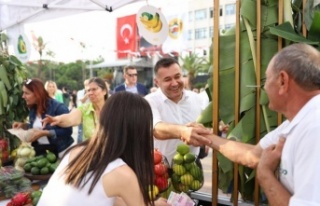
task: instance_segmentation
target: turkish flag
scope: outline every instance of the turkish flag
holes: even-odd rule
[[[136,50],[137,41],[136,39],[137,31],[136,18],[136,14],[133,14],[133,15],[117,18],[117,46],[118,58],[126,58],[128,52],[135,52]]]

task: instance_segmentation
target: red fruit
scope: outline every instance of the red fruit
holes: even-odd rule
[[[2,156],[1,161],[3,162],[7,162],[9,158],[9,153],[6,149],[5,151],[2,151]]]
[[[160,191],[163,191],[167,189],[168,187],[168,180],[164,177],[156,177],[155,181],[155,185],[158,187]]]
[[[154,167],[154,171],[157,176],[161,176],[165,174],[167,172],[167,168],[164,164],[160,163],[161,164],[156,164]]]
[[[160,151],[158,150],[154,150],[154,163],[155,165],[160,163],[162,160],[162,155]]]
[[[9,150],[8,149],[8,144],[7,140],[3,139],[0,139],[0,150],[5,151]]]
[[[21,206],[25,205],[28,201],[29,197],[29,194],[27,193],[17,193],[14,197],[13,196],[11,200],[12,204],[12,205],[17,206]]]
[[[169,175],[167,171],[164,175],[161,176],[165,178],[168,179],[169,177]]]

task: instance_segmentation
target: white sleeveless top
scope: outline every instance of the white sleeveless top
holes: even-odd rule
[[[64,174],[62,173],[64,169],[68,164],[69,160],[70,152],[63,159],[45,187],[43,191],[42,195],[37,205],[40,206],[74,206],[79,205],[84,206],[88,205],[89,206],[113,206],[115,199],[115,197],[108,197],[105,193],[103,188],[101,176],[95,187],[89,196],[88,193],[92,180],[92,179],[85,185],[83,189],[78,189],[70,185],[66,185],[64,181]],[[118,158],[109,164],[106,168],[102,176],[121,166],[126,164],[122,159]]]

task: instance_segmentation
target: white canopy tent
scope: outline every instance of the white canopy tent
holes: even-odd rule
[[[0,0],[0,32],[5,31],[9,38],[8,43],[9,53],[16,55],[22,62],[26,62],[34,60],[38,58],[38,52],[30,45],[34,43],[37,35],[42,37],[47,45],[46,48],[57,54],[53,57],[56,61],[69,62],[78,59],[92,59],[97,58],[98,54],[102,54],[102,57],[113,63],[116,58],[116,52],[117,48],[115,40],[109,40],[106,44],[106,40],[116,33],[115,19],[122,16],[126,16],[137,12],[141,7],[150,3],[159,8],[162,8],[162,11],[166,10],[168,14],[176,13],[178,7],[182,12],[181,6],[184,1],[156,0]],[[22,54],[18,51],[20,37],[24,41],[27,53]],[[77,16],[85,16],[90,17],[94,16],[94,19],[88,18],[83,21],[78,21]],[[79,43],[86,43],[86,49],[79,47]],[[95,36],[89,40],[89,37],[93,32]],[[67,21],[72,18],[74,22]],[[41,29],[36,25],[41,24]],[[69,52],[65,54],[68,50],[76,52]],[[90,31],[90,35],[85,35]],[[98,39],[102,41],[97,43]],[[59,20],[60,24],[56,24]]]
[[[111,12],[125,5],[143,0],[0,0],[0,32],[18,24],[23,23],[46,20],[50,19],[89,11],[98,10]]]

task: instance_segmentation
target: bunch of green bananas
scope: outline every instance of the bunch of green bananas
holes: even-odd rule
[[[157,13],[155,13],[154,17],[153,15],[147,12],[143,12],[141,15],[140,20],[141,22],[147,30],[156,33],[158,33],[162,28],[163,23],[162,22],[160,18],[160,15]]]

